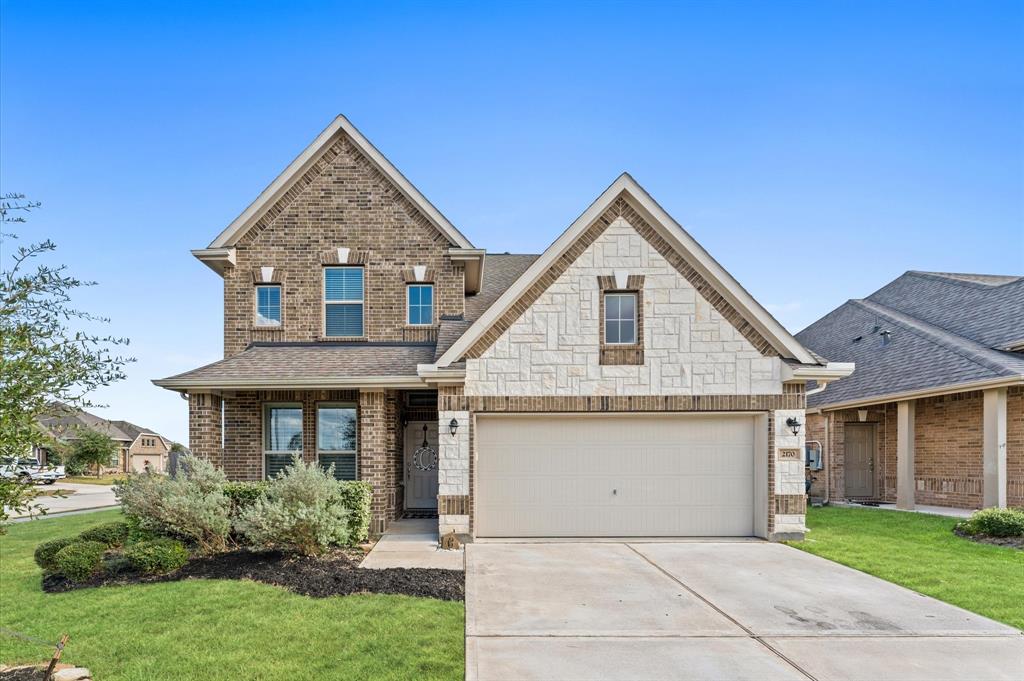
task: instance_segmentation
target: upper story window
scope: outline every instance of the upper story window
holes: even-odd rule
[[[280,326],[282,322],[281,293],[281,286],[276,285],[256,285],[256,326]]]
[[[325,267],[324,272],[324,329],[326,337],[364,337],[364,269],[360,267]]]
[[[432,284],[415,284],[407,286],[407,322],[411,325],[429,325],[433,323],[433,306],[434,288]]]
[[[609,345],[616,345],[635,344],[637,340],[637,293],[606,293],[604,297],[605,311],[605,343]]]

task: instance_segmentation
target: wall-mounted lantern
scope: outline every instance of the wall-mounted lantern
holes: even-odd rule
[[[786,424],[790,429],[794,436],[798,435],[802,426],[802,424],[794,417],[790,417],[786,420]]]
[[[449,431],[452,436],[455,437],[459,426],[458,419],[452,418],[448,425],[449,425]]]

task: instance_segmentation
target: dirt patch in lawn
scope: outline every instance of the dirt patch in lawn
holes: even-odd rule
[[[464,600],[464,572],[457,570],[415,568],[359,569],[358,563],[341,551],[318,557],[298,557],[275,552],[254,552],[239,550],[211,556],[195,558],[173,574],[148,577],[135,571],[124,561],[108,563],[107,570],[85,582],[73,582],[60,575],[44,575],[42,582],[43,591],[52,593],[65,592],[80,588],[199,579],[247,579],[286,588],[296,593],[312,597],[323,597],[361,593],[396,594],[459,601]]]
[[[1024,550],[1024,537],[1019,536],[1015,537],[997,537],[985,535],[973,535],[965,533],[958,529],[954,529],[954,533],[963,538],[975,542],[1023,550]]]

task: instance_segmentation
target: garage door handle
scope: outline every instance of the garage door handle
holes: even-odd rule
[[[617,495],[617,489],[613,489],[612,491],[613,495]]]

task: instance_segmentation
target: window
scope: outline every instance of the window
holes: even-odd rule
[[[108,466],[114,468],[118,468],[120,465],[120,450],[109,457]]]
[[[280,326],[282,321],[281,312],[281,287],[278,285],[261,285],[256,287],[256,326]]]
[[[635,293],[609,293],[604,296],[605,306],[605,343],[610,345],[617,344],[633,344],[637,343],[636,324],[636,305],[637,297]]]
[[[364,307],[364,270],[360,267],[329,267],[324,269],[325,333],[326,337],[362,337],[364,333],[363,315]]]
[[[264,408],[264,435],[265,477],[269,479],[275,476],[291,463],[294,454],[301,453],[303,446],[302,421],[302,407],[297,404],[267,404]]]
[[[433,284],[418,284],[408,286],[407,291],[408,325],[429,325],[433,323]]]
[[[340,480],[356,480],[357,420],[356,406],[349,404],[319,404],[317,412],[317,448],[319,463],[326,471],[333,463],[334,469],[334,477]]]

